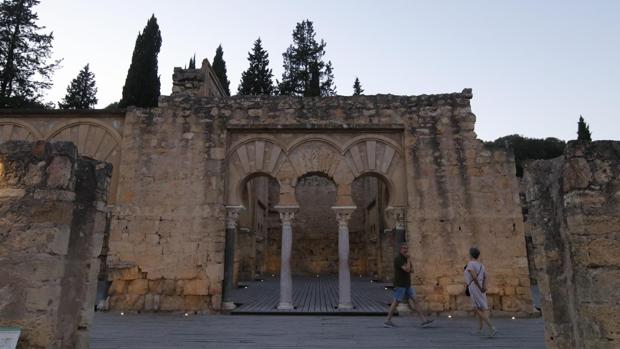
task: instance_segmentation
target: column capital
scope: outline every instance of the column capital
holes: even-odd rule
[[[392,217],[395,223],[395,227],[396,229],[405,230],[406,224],[406,215],[407,207],[401,206],[394,207],[390,206],[390,207],[386,208],[386,210]]]
[[[295,205],[277,205],[273,207],[279,212],[281,221],[282,220],[282,225],[288,224],[292,224],[295,214],[299,209],[299,206]]]
[[[335,211],[337,220],[338,220],[339,225],[348,225],[348,221],[350,220],[352,214],[355,210],[358,207],[354,206],[332,206],[331,208]]]
[[[237,205],[239,206],[225,206],[226,210],[226,223],[227,229],[236,229],[240,212],[245,209],[245,207],[241,205]]]

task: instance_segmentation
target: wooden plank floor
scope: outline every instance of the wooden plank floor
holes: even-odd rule
[[[370,278],[352,277],[351,286],[353,309],[338,309],[338,281],[337,276],[322,276],[318,277],[293,277],[293,302],[296,309],[288,310],[277,310],[279,299],[279,278],[270,278],[258,281],[240,283],[240,287],[233,291],[233,301],[239,305],[232,314],[330,314],[383,315],[387,313],[388,306],[391,301],[392,295],[391,289],[385,289],[389,284],[373,282]]]

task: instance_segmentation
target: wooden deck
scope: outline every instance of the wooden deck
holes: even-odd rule
[[[390,284],[375,282],[368,278],[352,277],[351,285],[353,309],[338,309],[338,281],[337,276],[322,276],[318,277],[293,277],[293,302],[296,309],[288,310],[277,310],[279,299],[279,278],[270,278],[260,281],[240,283],[239,287],[233,291],[233,301],[239,306],[231,313],[236,314],[284,314],[291,315],[295,314],[366,315],[385,315],[392,298],[391,288],[386,289]]]

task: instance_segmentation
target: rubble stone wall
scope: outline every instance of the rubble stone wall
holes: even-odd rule
[[[118,199],[111,228],[109,259],[111,287],[110,308],[136,310],[218,310],[221,302],[224,252],[225,209],[231,181],[240,179],[227,172],[231,145],[247,141],[242,154],[249,157],[234,166],[252,168],[260,155],[262,161],[267,161],[254,137],[271,140],[302,159],[303,151],[315,149],[308,160],[320,167],[333,161],[334,150],[362,137],[378,139],[394,147],[403,174],[392,172],[401,185],[388,187],[390,198],[406,202],[406,230],[416,272],[412,280],[429,311],[470,311],[470,301],[464,294],[463,268],[470,245],[479,245],[490,275],[489,295],[493,309],[511,313],[531,313],[531,301],[523,224],[513,158],[504,151],[485,149],[474,133],[475,117],[470,108],[471,90],[460,93],[423,96],[392,96],[388,95],[320,98],[278,97],[243,97],[219,98],[180,93],[161,98],[159,108],[149,110],[137,109],[128,111],[124,123]],[[280,196],[294,201],[294,180],[280,183]],[[371,153],[361,152],[372,147],[370,143],[357,147],[364,161],[369,161]],[[350,188],[338,186],[338,198],[350,198]],[[307,149],[300,149],[296,140],[313,143]],[[266,265],[277,268],[277,264],[267,260]],[[294,171],[285,164],[281,171]],[[385,228],[393,228],[393,222],[387,222]]]
[[[106,224],[107,193],[112,170],[110,165],[78,156],[77,148],[71,143],[61,142],[56,143],[13,141],[0,145],[0,326],[20,327],[23,332],[17,347],[22,348],[88,348],[88,332],[94,311],[97,280],[100,264],[99,260]]]
[[[525,172],[526,198],[528,210],[526,226],[533,241],[533,249],[538,282],[543,296],[541,302],[545,325],[546,344],[550,348],[617,348],[620,343],[620,142],[598,141],[589,143],[569,142],[563,156],[557,159],[535,161],[528,165]]]

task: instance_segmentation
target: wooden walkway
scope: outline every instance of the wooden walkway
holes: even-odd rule
[[[375,282],[369,278],[352,277],[351,285],[353,309],[338,309],[338,281],[337,276],[322,276],[318,277],[293,277],[293,302],[296,309],[288,310],[277,310],[279,299],[279,278],[271,278],[259,281],[240,283],[239,287],[233,291],[233,301],[239,306],[231,313],[236,314],[294,314],[369,315],[385,315],[392,298],[392,290],[386,287],[392,284]]]

